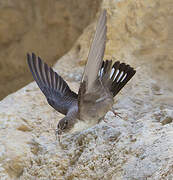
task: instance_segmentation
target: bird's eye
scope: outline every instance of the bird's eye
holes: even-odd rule
[[[67,126],[68,122],[69,121],[65,120],[62,125],[61,129],[64,130]]]
[[[62,119],[62,121],[61,119],[57,127],[57,128],[61,130],[65,130],[66,129],[68,125],[68,121],[66,119]]]
[[[66,128],[68,123],[67,119],[64,123],[64,128]]]

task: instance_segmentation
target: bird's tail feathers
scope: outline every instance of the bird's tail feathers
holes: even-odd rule
[[[109,82],[106,80],[110,79],[110,75],[112,66],[112,60],[108,61],[110,60],[105,60],[107,61],[103,61],[102,64],[99,74],[99,75],[101,78],[103,83],[109,85],[107,83]]]
[[[118,93],[125,85],[133,76],[136,72],[133,68],[128,65],[124,63],[119,63],[121,62],[117,61],[111,67],[112,63],[112,59],[111,61],[105,60],[107,61],[103,61],[102,66],[99,73],[100,73],[100,77],[104,85],[109,88],[110,91],[112,92],[113,96],[117,95]]]

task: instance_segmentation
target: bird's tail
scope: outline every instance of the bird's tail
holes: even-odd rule
[[[112,92],[114,98],[118,93],[125,85],[133,76],[136,72],[133,68],[128,65],[124,63],[119,63],[121,62],[117,61],[112,65],[112,59],[111,61],[105,60],[107,61],[103,61],[102,66],[100,70],[100,74],[99,75],[101,79],[104,86],[108,87],[111,92]]]

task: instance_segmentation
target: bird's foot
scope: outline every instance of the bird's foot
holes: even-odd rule
[[[117,116],[122,119],[126,121],[128,118],[127,117],[123,117],[119,114],[122,114],[119,112],[115,112],[113,108],[111,110],[115,116],[116,117]]]
[[[123,119],[122,116],[118,115],[122,113],[115,112],[112,108],[112,110],[113,114],[116,116],[121,117],[119,118]]]

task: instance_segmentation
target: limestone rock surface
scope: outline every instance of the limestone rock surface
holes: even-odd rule
[[[122,118],[116,117],[111,111],[106,114],[105,120],[93,127],[82,132],[63,136],[60,143],[55,139],[54,132],[57,123],[63,116],[52,109],[47,103],[43,95],[34,82],[30,84],[15,93],[8,96],[0,102],[0,177],[4,180],[25,179],[56,180],[64,179],[73,180],[88,180],[92,179],[115,180],[169,180],[173,179],[173,70],[173,4],[172,0],[151,0],[150,2],[143,0],[103,0],[101,8],[106,8],[108,12],[108,23],[107,44],[106,48],[105,59],[119,60],[128,63],[136,68],[137,72],[134,77],[115,99],[114,110],[121,113]],[[55,64],[54,69],[67,80],[71,88],[77,92],[84,65],[87,59],[88,50],[96,22],[92,22],[84,31],[71,50],[66,54]]]

